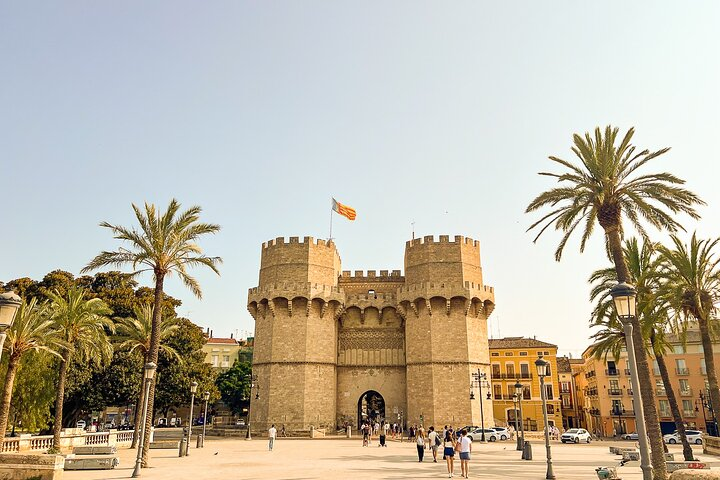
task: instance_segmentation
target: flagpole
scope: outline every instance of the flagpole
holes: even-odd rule
[[[332,228],[333,210],[331,206],[330,215],[330,231],[328,241],[332,241]]]

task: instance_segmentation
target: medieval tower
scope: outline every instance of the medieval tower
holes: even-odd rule
[[[285,426],[289,430],[308,430],[311,426],[333,429],[346,423],[356,425],[364,419],[385,419],[391,422],[431,425],[480,425],[482,401],[486,427],[494,424],[492,402],[483,395],[470,400],[470,381],[478,370],[490,379],[486,320],[494,308],[494,289],[483,284],[479,243],[471,238],[440,236],[438,241],[430,236],[407,242],[405,252],[405,277],[398,271],[341,271],[340,258],[333,242],[294,237],[263,243],[258,287],[249,290],[248,309],[256,321],[253,373],[257,378],[251,399],[250,420],[253,430],[264,430],[272,423]]]

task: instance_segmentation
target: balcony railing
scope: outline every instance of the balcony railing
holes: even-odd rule
[[[656,394],[659,396],[667,396],[666,390],[663,388],[657,388],[656,390]]]
[[[671,411],[669,410],[660,410],[659,412],[659,416],[662,418],[668,418],[672,417]]]
[[[683,417],[696,417],[696,412],[693,410],[683,410],[683,414],[682,412]]]
[[[532,379],[532,373],[519,373],[511,374],[496,372],[492,372],[491,375],[492,379],[511,380],[515,380]]]
[[[619,376],[620,374],[620,370],[616,369],[606,369],[605,371],[606,375],[611,376]]]
[[[689,368],[676,368],[676,374],[679,375],[689,375]]]
[[[595,377],[596,375],[595,371],[590,371],[585,374],[586,378],[588,378]]]
[[[683,396],[692,396],[692,390],[693,389],[689,388],[685,390],[680,390],[680,395]]]
[[[634,411],[632,410],[622,410],[619,412],[615,409],[611,409],[609,414],[613,417],[621,416],[622,417],[630,417],[634,416]]]
[[[629,396],[633,396],[633,390],[629,388],[627,389],[627,393]]]
[[[630,369],[624,369],[625,375],[628,375],[629,377],[630,373]]]
[[[608,389],[608,391],[609,395],[614,396],[618,396],[622,395],[622,390],[618,388],[619,389],[615,389],[611,388],[612,389]]]
[[[658,376],[662,375],[661,374],[659,369],[658,368],[654,368],[653,371],[653,375]]]

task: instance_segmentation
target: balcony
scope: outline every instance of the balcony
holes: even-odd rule
[[[532,374],[528,373],[519,373],[511,374],[496,372],[492,372],[491,377],[492,379],[509,380],[515,380],[532,379]]]
[[[659,396],[667,396],[667,394],[665,388],[657,388],[656,391],[656,395]]]
[[[624,369],[625,375],[628,375],[629,377],[630,373],[630,369]]]
[[[686,376],[684,375],[689,375],[689,368],[676,368],[676,374]]]
[[[689,388],[685,390],[680,390],[680,395],[683,396],[691,397],[692,395],[692,390],[693,389]]]
[[[619,412],[615,409],[611,409],[610,412],[610,416],[613,417],[619,417],[617,416],[626,417],[634,417],[634,411],[632,410],[623,410]]]
[[[622,390],[620,389],[616,389],[610,388],[612,389],[608,389],[608,394],[612,396],[621,396],[622,394]]]
[[[595,377],[596,375],[595,371],[590,371],[585,374],[586,378],[588,378]]]
[[[633,390],[629,388],[627,389],[627,393],[629,396],[633,396]]]
[[[605,372],[606,375],[611,376],[619,376],[620,374],[620,370],[616,369],[606,369]]]
[[[696,417],[697,413],[693,410],[683,410],[682,415],[684,418],[688,418],[688,417],[692,418]]]
[[[662,418],[671,418],[672,416],[671,411],[669,410],[660,410],[659,412],[659,416]]]
[[[700,369],[700,373],[703,375],[707,375],[707,371],[705,367],[701,367]]]
[[[658,368],[654,368],[653,371],[653,375],[656,376],[660,376],[661,374],[659,369]]]

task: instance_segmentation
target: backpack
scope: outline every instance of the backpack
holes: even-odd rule
[[[437,436],[436,434],[435,439],[435,446],[439,446],[438,447],[441,445],[441,441],[438,434]]]

